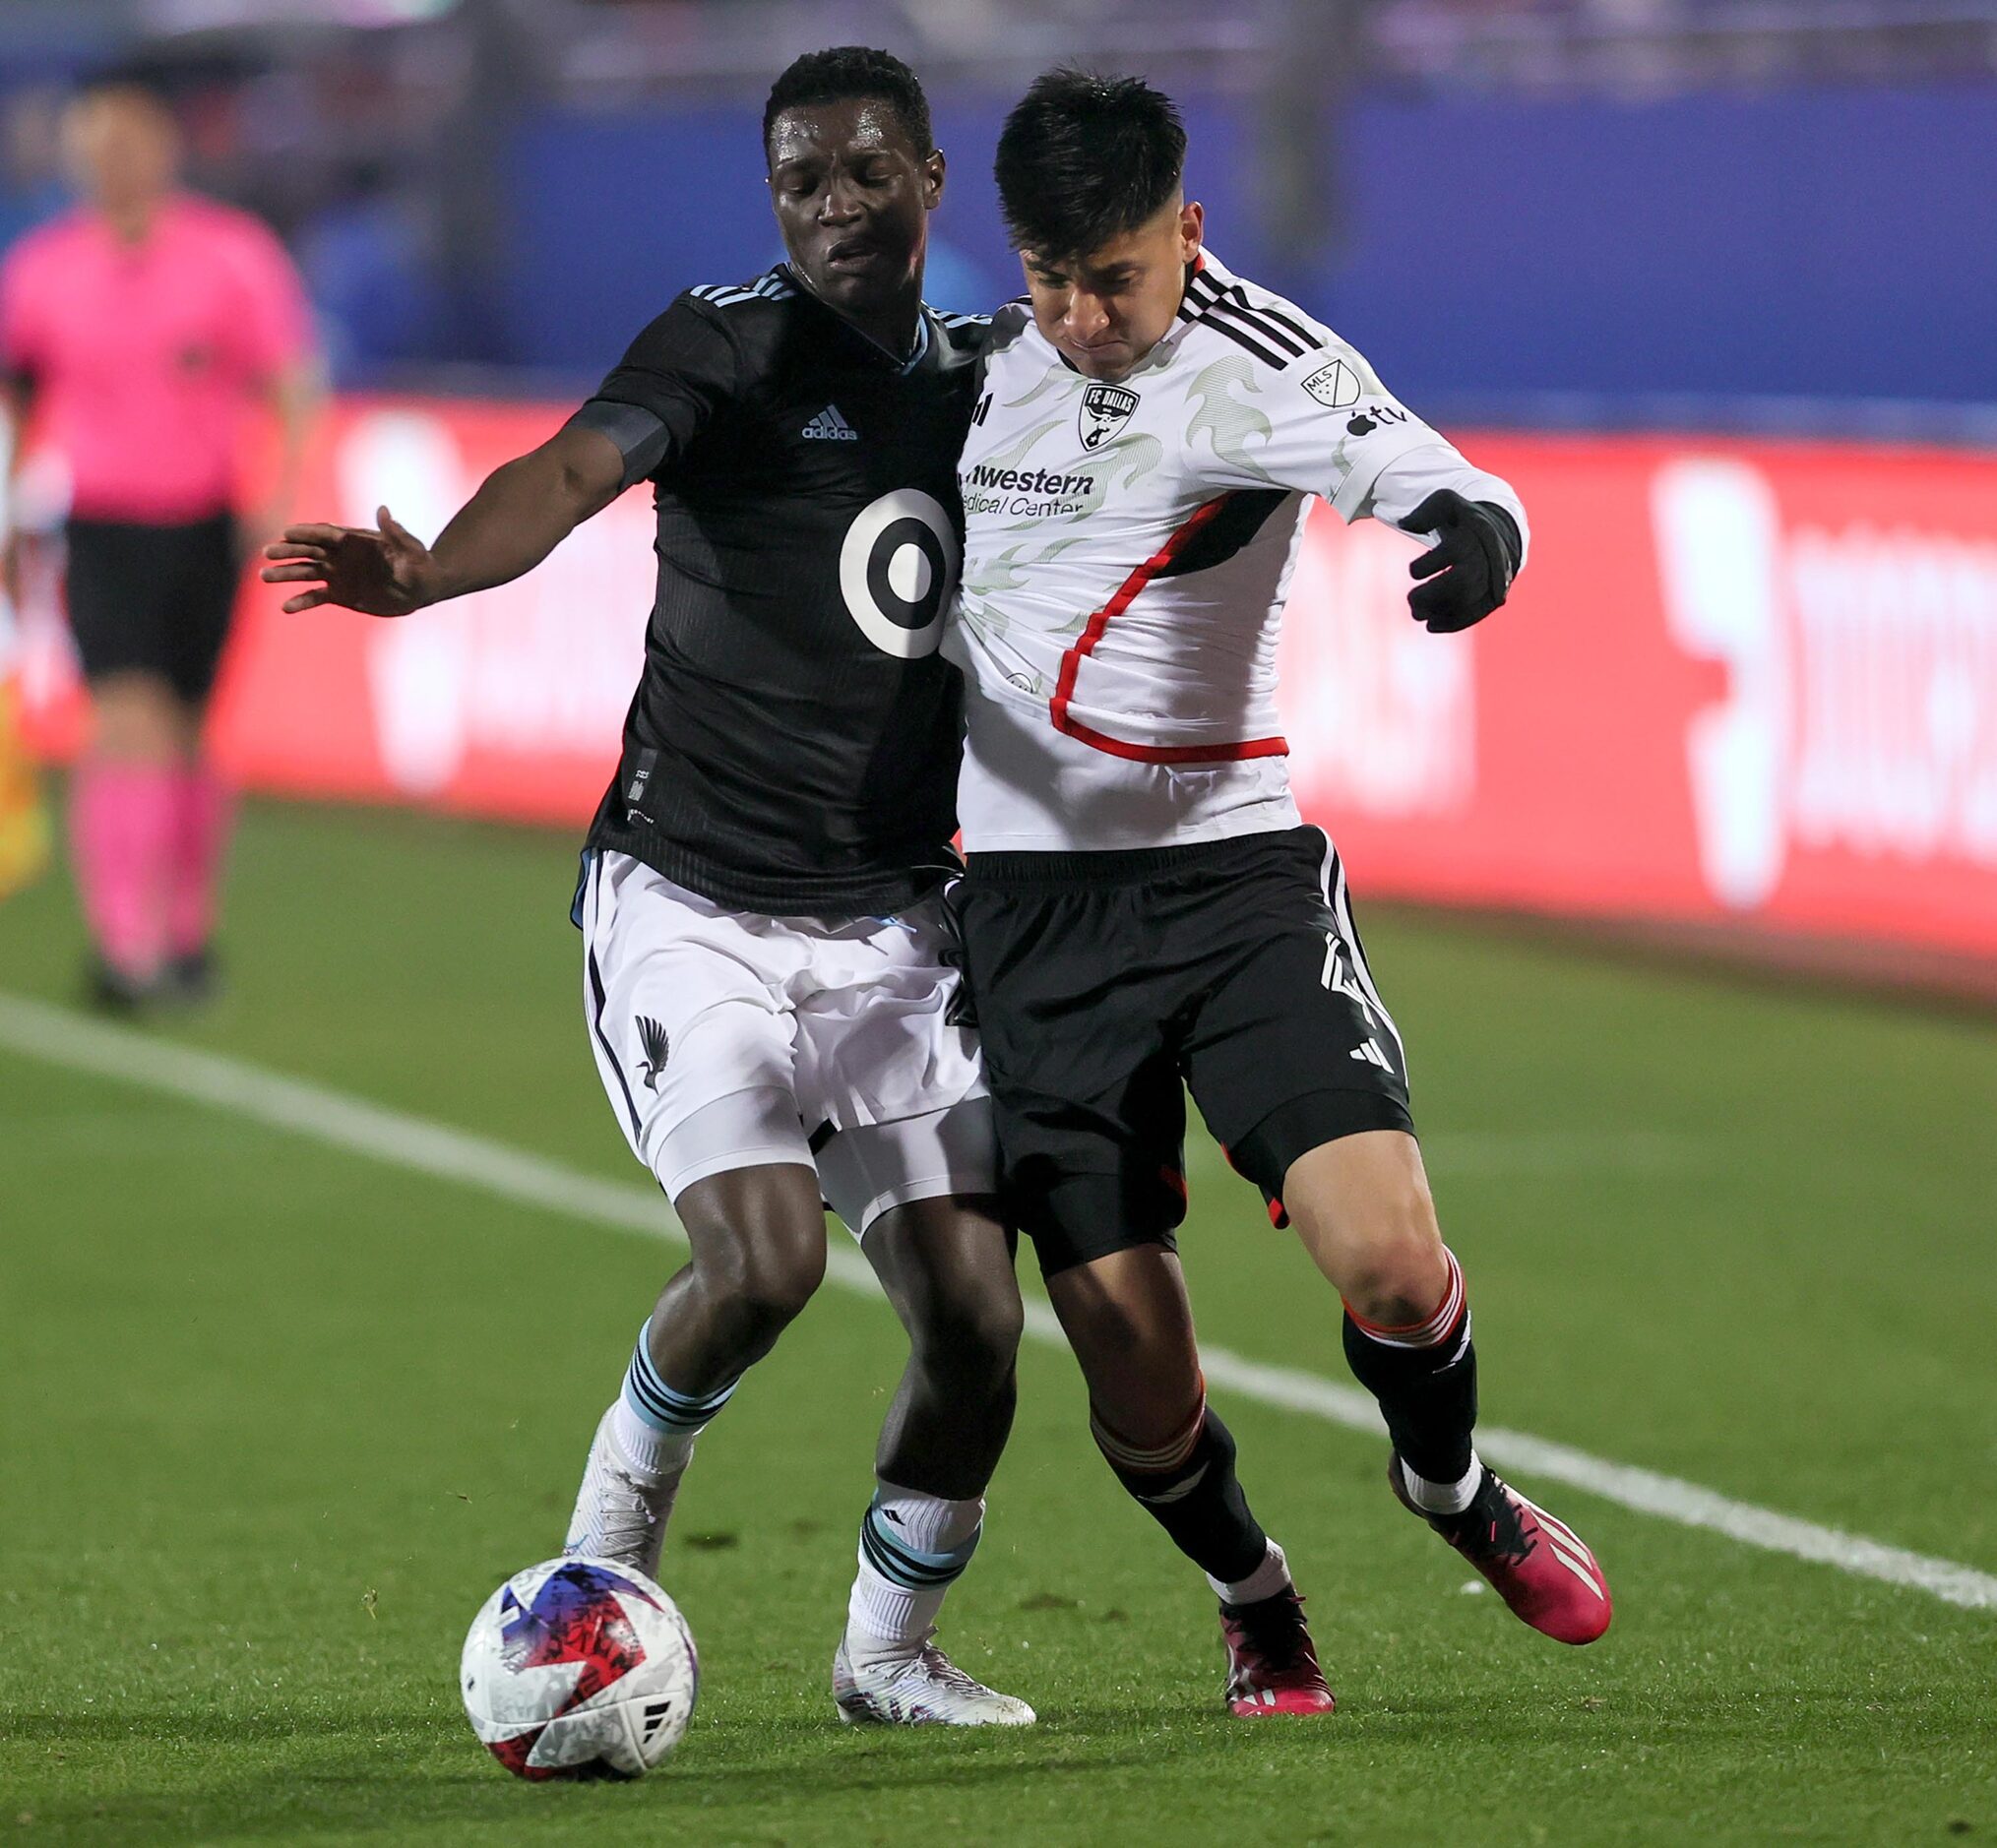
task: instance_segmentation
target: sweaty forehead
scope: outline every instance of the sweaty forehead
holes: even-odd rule
[[[793,160],[855,157],[868,153],[887,152],[905,154],[916,152],[894,106],[883,98],[863,98],[793,104],[783,109],[772,124],[769,154],[773,167]]]

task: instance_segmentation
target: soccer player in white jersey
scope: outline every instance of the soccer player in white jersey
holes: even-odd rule
[[[1204,213],[1181,190],[1185,136],[1169,100],[1141,82],[1059,70],[1040,79],[1009,117],[998,147],[997,184],[1030,292],[996,317],[960,475],[967,525],[960,605],[946,647],[967,674],[967,750],[958,799],[968,871],[953,893],[998,1122],[1005,1210],[1034,1240],[1051,1298],[1088,1380],[1094,1438],[1119,1480],[1205,1571],[1220,1602],[1234,1713],[1326,1712],[1334,1707],[1281,1551],[1255,1521],[1235,1475],[1233,1440],[1207,1403],[1173,1231],[1183,1216],[1184,1081],[1237,1169],[1258,1185],[1343,1301],[1342,1347],[1388,1424],[1391,1489],[1481,1572],[1528,1625],[1573,1644],[1600,1636],[1612,1612],[1604,1575],[1573,1531],[1500,1481],[1474,1453],[1475,1364],[1463,1269],[1441,1237],[1410,1115],[1404,1046],[1367,966],[1336,850],[1293,805],[1275,700],[1276,634],[1310,496],[1423,537],[1409,603],[1431,632],[1463,630],[1499,606],[1528,547],[1521,501],[1397,401],[1361,355],[1300,308],[1230,274],[1204,245]]]

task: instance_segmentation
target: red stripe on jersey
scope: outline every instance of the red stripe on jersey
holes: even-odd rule
[[[1286,739],[1280,736],[1221,745],[1151,746],[1115,739],[1057,711],[1054,721],[1057,729],[1097,750],[1128,760],[1164,765],[1229,762],[1287,755]]]
[[[1107,754],[1134,761],[1167,765],[1240,761],[1287,754],[1286,740],[1279,736],[1219,745],[1152,746],[1113,738],[1073,718],[1069,710],[1082,661],[1093,652],[1112,619],[1128,607],[1138,594],[1184,551],[1187,545],[1223,508],[1232,495],[1223,494],[1196,509],[1168,537],[1163,546],[1129,575],[1103,606],[1092,615],[1081,636],[1062,657],[1056,690],[1050,701],[1050,716],[1055,729]]]

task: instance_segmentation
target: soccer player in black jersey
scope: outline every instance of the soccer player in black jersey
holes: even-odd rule
[[[1021,1310],[1007,1234],[994,1214],[990,1114],[973,1042],[950,1017],[955,989],[936,892],[952,857],[960,683],[936,649],[961,552],[954,462],[969,418],[978,325],[920,303],[926,221],[945,181],[917,80],[888,53],[846,47],[799,58],[775,84],[763,119],[769,185],[789,260],[749,283],[689,289],[642,333],[591,400],[544,446],[497,469],[428,548],[381,510],[377,531],[299,525],[269,550],[267,581],[309,585],[285,608],[335,603],[388,617],[517,578],[627,487],[650,480],[657,506],[657,590],[618,769],[590,832],[575,915],[586,936],[585,999],[593,1051],[621,1127],[684,1221],[692,1259],[664,1287],[594,1440],[566,1546],[651,1571],[695,1438],[819,1285],[826,1262],[822,1195],[855,1232],[910,1335],[911,1356],[884,1429],[833,1693],[846,1721],[1027,1724],[1031,1709],[966,1677],[930,1641],[942,1597],[977,1544],[985,1486],[1011,1425]]]

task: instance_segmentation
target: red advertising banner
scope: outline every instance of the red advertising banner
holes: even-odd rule
[[[1435,639],[1404,619],[1406,540],[1367,524],[1345,531],[1321,514],[1308,531],[1285,631],[1286,730],[1304,810],[1334,831],[1364,891],[1546,911],[1739,923],[1997,956],[1997,458],[1841,446],[1504,437],[1468,441],[1468,451],[1519,487],[1533,524],[1531,561],[1506,609],[1464,638]]]
[[[1283,637],[1284,727],[1303,810],[1332,831],[1366,893],[1575,914],[1724,922],[1997,957],[1997,458],[1944,451],[1729,441],[1467,436],[1465,449],[1518,486],[1533,523],[1532,560],[1505,611],[1465,637],[1433,638],[1407,619],[1405,536],[1314,509],[1299,560]],[[247,786],[290,793],[415,803],[480,815],[581,823],[601,793],[638,669],[653,571],[651,511],[643,492],[626,496],[520,583],[394,624],[327,611],[284,618],[271,589],[249,585],[215,716],[217,750]],[[543,438],[562,414],[554,409],[365,399],[339,407],[303,500],[312,515],[363,525],[383,501],[413,530],[434,533],[488,469]],[[56,755],[72,742],[77,711],[66,636],[38,598],[24,614],[19,667],[31,737]]]

